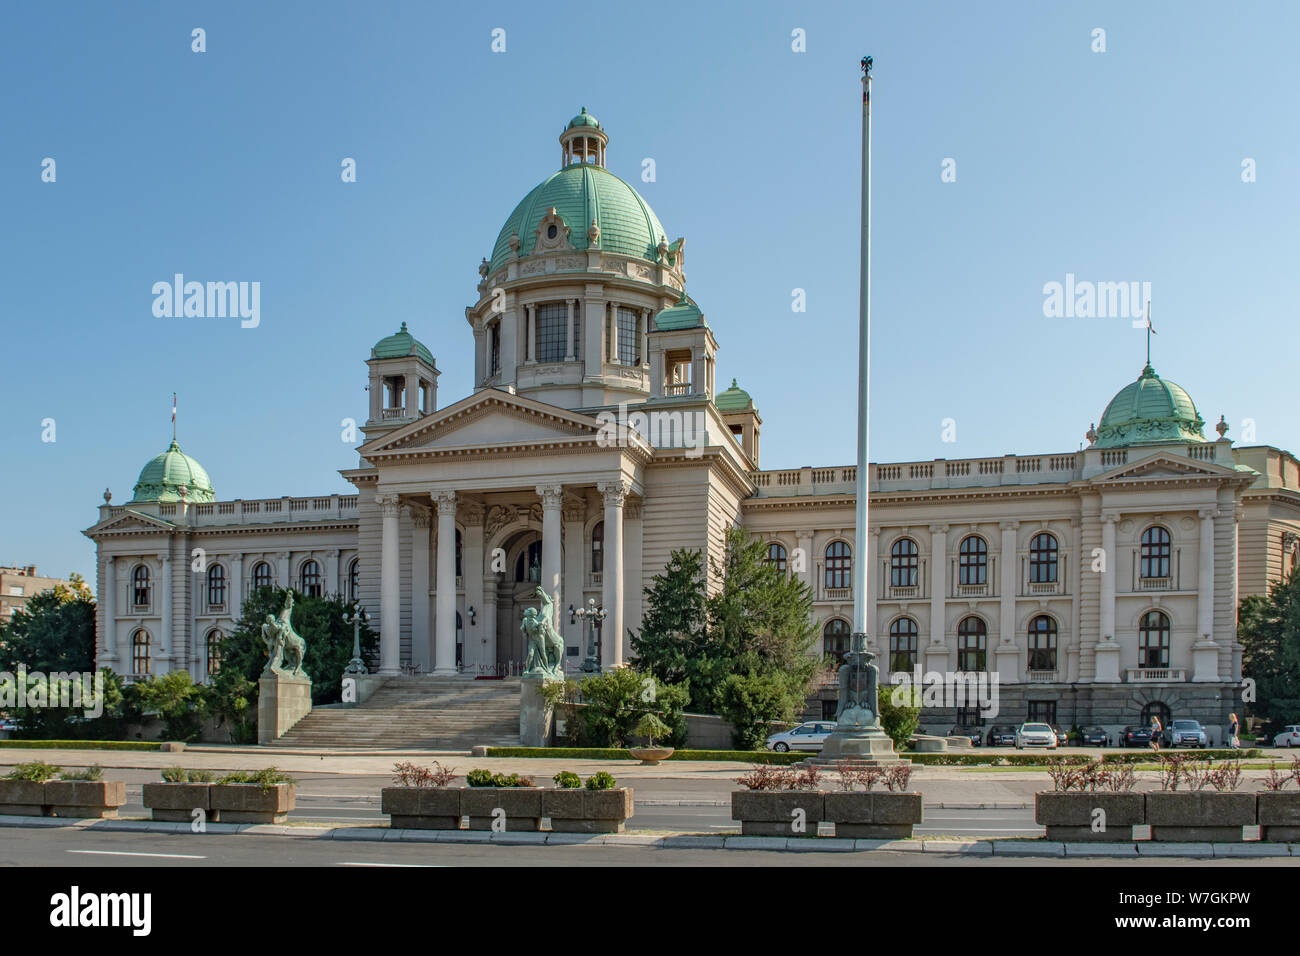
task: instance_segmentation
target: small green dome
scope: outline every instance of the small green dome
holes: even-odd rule
[[[567,128],[571,129],[577,127],[588,126],[600,128],[600,124],[595,117],[587,113],[585,107],[582,107],[580,114],[573,117],[568,124]]]
[[[372,358],[397,358],[414,354],[431,366],[435,365],[433,356],[429,349],[408,332],[404,321],[399,331],[380,340],[372,349]]]
[[[553,206],[569,229],[569,242],[579,251],[589,248],[588,230],[594,220],[599,232],[598,245],[604,251],[636,257],[652,262],[657,262],[657,247],[666,234],[656,215],[635,189],[600,165],[587,163],[570,165],[555,173],[530,191],[512,212],[501,229],[491,257],[489,272],[494,272],[504,265],[510,253],[510,238],[517,234],[520,242],[519,257],[531,256],[536,243],[538,225]]]
[[[174,439],[167,450],[150,461],[144,466],[134,487],[134,502],[158,501],[163,502],[181,501],[181,487],[185,489],[185,500],[192,503],[207,503],[215,500],[215,494],[208,473],[196,460],[184,454]]]
[[[1203,442],[1207,440],[1202,434],[1204,423],[1188,393],[1175,383],[1160,378],[1148,363],[1136,381],[1124,387],[1107,405],[1097,430],[1096,446],[1104,448],[1163,441],[1178,442]]]
[[[735,412],[751,410],[753,406],[752,398],[749,393],[738,387],[737,381],[734,377],[731,386],[716,397],[715,406],[720,412]]]
[[[681,298],[677,304],[661,311],[654,318],[656,329],[660,331],[679,330],[707,326],[702,312],[698,306],[687,298],[683,289]]]

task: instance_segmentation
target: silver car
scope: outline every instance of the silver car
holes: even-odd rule
[[[767,749],[782,752],[794,750],[820,751],[824,741],[836,727],[835,721],[808,721],[789,730],[769,736],[766,742]]]
[[[1042,747],[1054,749],[1058,746],[1058,738],[1056,733],[1050,725],[1045,723],[1024,723],[1016,730],[1015,746],[1018,750],[1027,747]]]

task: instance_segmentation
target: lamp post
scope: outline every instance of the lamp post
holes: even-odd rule
[[[586,607],[572,611],[572,615],[583,619],[588,625],[588,639],[586,656],[581,668],[584,673],[601,673],[601,650],[600,631],[601,625],[608,612],[603,606],[597,606],[595,599],[590,597]]]
[[[368,670],[361,656],[360,641],[360,627],[363,622],[369,624],[370,616],[358,601],[357,602],[352,605],[351,614],[345,612],[343,618],[344,624],[352,624],[354,629],[354,643],[352,657],[344,671],[344,675],[363,675],[368,674]]]

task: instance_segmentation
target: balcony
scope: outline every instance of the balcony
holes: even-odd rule
[[[1138,589],[1142,591],[1157,591],[1172,590],[1174,586],[1172,577],[1142,577],[1138,579]]]
[[[1053,595],[1061,592],[1061,585],[1059,581],[1052,581],[1050,582],[1028,582],[1025,593],[1032,596],[1045,595]]]
[[[398,419],[405,417],[405,408],[385,408],[381,410],[381,420]]]
[[[694,394],[693,385],[690,383],[666,383],[664,387],[664,395],[667,397],[685,397]]]
[[[989,586],[986,584],[973,584],[969,585],[957,585],[957,596],[962,598],[979,597],[987,596],[989,592]]]
[[[1059,671],[1055,669],[1049,670],[1031,670],[1026,671],[1026,682],[1031,684],[1048,683],[1055,683],[1060,681]]]
[[[1125,682],[1132,683],[1180,682],[1187,681],[1186,668],[1128,668],[1125,673]]]
[[[847,601],[852,600],[852,588],[823,588],[822,599],[830,601]]]
[[[890,587],[888,590],[888,595],[890,599],[897,600],[918,598],[920,589],[917,585],[910,586]]]

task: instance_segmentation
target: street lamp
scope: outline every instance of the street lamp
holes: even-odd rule
[[[352,624],[354,628],[354,643],[352,657],[344,671],[344,675],[368,675],[368,670],[361,656],[360,643],[360,627],[363,622],[369,624],[370,616],[358,601],[357,602],[352,605],[351,614],[345,612],[343,618],[344,624]]]
[[[574,616],[582,618],[589,626],[587,652],[581,670],[586,673],[601,673],[601,646],[600,633],[601,625],[608,612],[603,606],[597,606],[594,598],[589,598],[587,606],[573,612]]]

